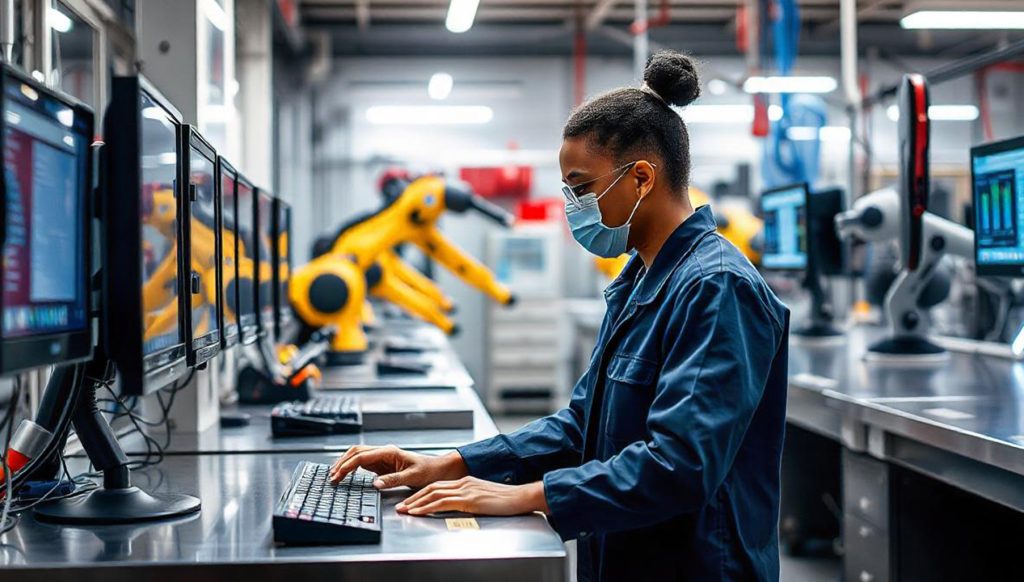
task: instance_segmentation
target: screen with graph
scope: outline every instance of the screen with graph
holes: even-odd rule
[[[806,211],[807,194],[805,185],[801,184],[764,192],[761,197],[761,207],[764,223],[764,251],[762,257],[762,266],[767,269],[778,270],[798,270],[807,268]]]
[[[975,148],[972,152],[973,199],[976,246],[976,262],[980,275],[1014,275],[1024,273],[1024,201],[1020,200],[1024,193],[1024,143],[1016,144],[1016,140]]]

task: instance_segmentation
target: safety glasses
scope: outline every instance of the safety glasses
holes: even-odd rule
[[[615,169],[610,172],[574,186],[564,185],[562,189],[563,194],[568,202],[578,209],[582,209],[581,197],[588,193],[584,191],[585,187],[603,178],[619,173],[619,175],[601,194],[597,196],[598,201],[605,194],[639,161],[633,161]],[[656,167],[653,163],[651,167]]]

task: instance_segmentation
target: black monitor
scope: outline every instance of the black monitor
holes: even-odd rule
[[[187,371],[185,341],[178,301],[181,287],[179,197],[179,175],[181,116],[157,90],[142,77],[118,77],[113,80],[111,99],[105,118],[104,172],[101,186],[102,258],[102,330],[104,350],[115,363],[121,378],[122,392],[127,395],[145,395],[173,383]]]
[[[807,196],[807,185],[802,183],[768,190],[762,193],[760,200],[760,208],[764,223],[764,249],[761,260],[762,267],[767,270],[786,271],[802,271],[808,266],[806,212]]]
[[[222,348],[227,349],[238,344],[240,336],[238,314],[237,228],[236,211],[235,207],[237,172],[234,168],[223,156],[219,156],[217,172],[219,179],[219,186],[217,201],[220,210],[221,254],[221,263],[219,288],[222,294]]]
[[[242,344],[251,344],[256,340],[258,332],[256,301],[256,269],[258,264],[256,251],[257,247],[255,220],[255,189],[250,181],[242,174],[238,172],[236,186],[236,215],[238,236],[236,244],[238,261],[238,313]]]
[[[978,146],[971,149],[973,220],[975,231],[975,249],[976,271],[979,276],[995,276],[1018,277],[1024,276],[1024,197],[1024,136],[1002,141]]]
[[[255,216],[257,239],[257,298],[258,321],[262,332],[273,338],[274,334],[274,285],[273,242],[274,238],[273,217],[273,197],[269,192],[263,189],[257,189]]]
[[[2,182],[4,201],[2,217],[3,259],[2,327],[0,331],[0,373],[10,373],[41,366],[87,359],[92,355],[92,334],[89,320],[92,176],[91,140],[94,134],[92,110],[71,98],[52,91],[6,64],[0,70],[2,116],[0,120],[4,159]]]
[[[293,318],[293,314],[288,296],[288,286],[292,268],[291,227],[291,208],[289,204],[279,198],[274,198],[273,262],[275,266],[274,273],[274,288],[275,330],[278,338],[283,338],[285,329],[291,322]]]
[[[220,268],[220,234],[216,200],[217,184],[217,155],[213,147],[191,126],[185,124],[182,128],[182,159],[179,182],[184,188],[179,211],[183,219],[181,258],[187,284],[179,302],[184,321],[188,363],[192,366],[202,365],[221,351],[220,323],[222,319],[222,303],[218,272]]]
[[[843,191],[837,187],[808,192],[806,207],[806,219],[807,239],[812,242],[807,247],[807,266],[818,274],[826,276],[836,276],[846,274],[846,252],[835,225],[835,218],[843,209]]]

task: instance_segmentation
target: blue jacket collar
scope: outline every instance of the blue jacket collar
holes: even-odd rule
[[[708,234],[716,231],[717,225],[710,205],[703,205],[682,223],[670,236],[659,251],[651,268],[642,278],[636,297],[638,303],[644,305],[653,301],[671,274],[697,243]],[[643,260],[635,253],[616,280],[612,282],[605,291],[605,295],[609,300],[620,292],[627,293],[632,290],[639,272],[643,269]]]

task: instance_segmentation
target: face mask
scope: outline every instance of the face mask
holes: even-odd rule
[[[630,223],[643,198],[637,201],[625,223],[617,227],[609,227],[603,224],[602,217],[598,201],[614,187],[633,164],[629,164],[626,168],[607,189],[598,196],[594,192],[575,197],[576,203],[566,195],[565,209],[567,220],[575,240],[589,252],[602,258],[614,258],[628,251],[628,238]]]

